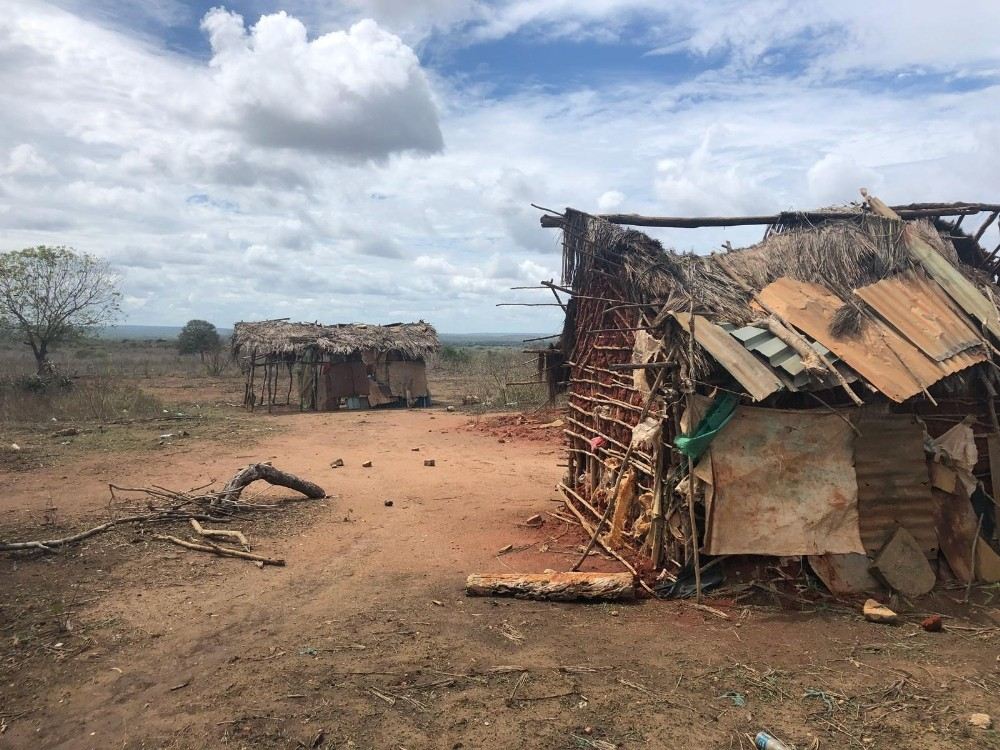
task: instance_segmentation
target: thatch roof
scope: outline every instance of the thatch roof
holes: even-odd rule
[[[585,245],[569,263],[573,276],[598,267],[620,279],[627,301],[673,311],[688,311],[693,303],[695,311],[732,324],[747,324],[761,315],[751,307],[751,296],[729,274],[734,274],[756,293],[783,275],[802,281],[821,283],[846,300],[854,289],[887,278],[911,267],[913,262],[900,237],[900,223],[858,212],[845,218],[827,221],[817,226],[795,226],[772,233],[757,245],[709,255],[677,253],[637,230],[624,228],[595,217],[587,217]],[[931,222],[922,219],[908,223],[957,268],[978,283],[988,283],[984,275],[961,263],[947,233],[940,233]]]
[[[235,354],[256,352],[258,356],[300,355],[308,349],[314,349],[324,353],[346,356],[362,351],[398,352],[411,359],[421,358],[441,348],[438,336],[433,326],[424,322],[377,325],[359,323],[330,325],[290,322],[285,319],[254,322],[236,322],[232,338],[232,347]]]
[[[918,216],[903,222],[885,219],[859,206],[814,213],[819,219],[770,225],[764,239],[753,246],[705,255],[675,252],[642,232],[621,225],[629,216],[605,218],[570,210],[558,221],[564,232],[563,285],[572,287],[576,295],[570,303],[559,349],[571,354],[579,350],[577,317],[581,302],[608,297],[617,308],[639,308],[650,331],[661,339],[665,359],[683,362],[687,359],[688,337],[673,318],[673,314],[692,311],[716,323],[742,328],[768,316],[753,298],[782,277],[823,287],[842,301],[827,330],[834,340],[857,337],[879,317],[854,291],[913,269],[916,263],[904,237],[903,228],[924,240],[990,300],[1000,300],[1000,289],[995,280],[997,269],[974,237],[963,234],[953,223],[937,217]],[[703,346],[695,345],[695,373],[706,377],[715,366]]]

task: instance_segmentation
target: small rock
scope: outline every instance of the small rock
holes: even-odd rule
[[[17,452],[21,450],[21,448],[17,443],[13,443],[10,445],[10,449],[15,452]]]
[[[417,447],[413,447],[412,449],[411,447],[411,451],[415,452],[419,452],[421,448]]]
[[[873,622],[889,624],[897,623],[898,615],[892,610],[873,599],[868,599],[864,604],[863,609],[863,613],[866,620]]]
[[[940,615],[935,614],[928,617],[921,622],[921,627],[928,632],[939,632],[943,630],[942,619]]]
[[[507,442],[506,439],[502,438],[499,438],[497,442],[502,444]]]
[[[981,713],[971,713],[968,718],[968,723],[973,726],[979,729],[986,730],[990,729],[992,726],[992,719],[989,714]]]
[[[617,610],[611,610],[609,614],[613,617],[617,617],[619,613]]]
[[[428,467],[432,467],[436,465],[436,463],[434,459],[427,459],[423,461],[423,465]]]
[[[55,437],[66,437],[79,435],[82,431],[78,428],[74,427],[70,427],[65,429],[57,430],[51,434]]]
[[[330,463],[330,468],[337,468],[342,467],[346,464],[342,458],[338,458]]]
[[[387,507],[391,507],[394,505],[394,501],[390,499],[386,499],[384,502],[384,506]]]
[[[453,406],[448,406],[447,408],[446,406],[446,411],[450,412],[454,412],[455,411],[455,407]]]
[[[371,468],[372,466],[372,460],[368,460],[362,463],[362,467],[367,468]]]

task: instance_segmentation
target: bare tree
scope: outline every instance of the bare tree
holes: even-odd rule
[[[51,369],[48,359],[50,350],[80,335],[90,328],[112,322],[119,312],[118,278],[106,262],[93,256],[64,247],[39,246],[0,254],[0,327],[22,337],[35,356],[38,374],[44,377]]]

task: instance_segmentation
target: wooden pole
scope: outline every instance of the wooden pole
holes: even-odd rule
[[[825,211],[783,212],[778,214],[747,216],[715,217],[671,217],[645,216],[634,214],[602,214],[595,217],[613,224],[634,226],[688,228],[811,223],[824,220],[859,218],[865,214],[857,211]],[[914,204],[892,207],[902,219],[929,218],[943,216],[957,216],[980,213],[986,211],[1000,211],[1000,205],[979,203],[957,203],[953,204]],[[540,220],[542,228],[563,228],[567,223],[564,217],[548,215],[543,215]]]
[[[696,589],[696,602],[701,602],[701,574],[699,540],[694,506],[695,502],[696,480],[692,455],[687,454],[689,501],[688,505]],[[694,397],[694,354],[695,328],[694,301],[692,297],[690,307],[690,322],[688,356],[688,383],[686,389],[687,393],[688,427],[689,434],[693,434],[695,426]]]

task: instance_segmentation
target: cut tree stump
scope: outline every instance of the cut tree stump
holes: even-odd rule
[[[563,601],[631,600],[635,598],[635,584],[633,575],[629,573],[568,572],[564,573],[523,574],[471,574],[466,581],[466,595],[471,596],[512,596],[518,598]]]

